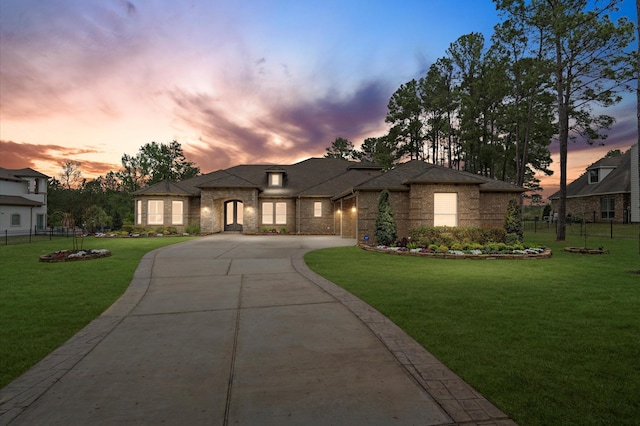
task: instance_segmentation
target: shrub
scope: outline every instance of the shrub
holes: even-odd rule
[[[505,215],[504,222],[504,227],[507,235],[512,234],[516,237],[519,242],[523,240],[522,218],[522,214],[519,201],[515,199],[511,199],[508,204],[507,211]],[[510,238],[514,238],[513,236]]]
[[[390,195],[388,190],[384,189],[380,194],[378,201],[378,214],[376,218],[375,228],[375,238],[378,244],[383,245],[391,245],[396,240],[397,234],[396,235],[397,230],[395,221],[393,215],[393,210],[389,199]]]
[[[200,226],[195,224],[190,224],[185,228],[185,232],[189,234],[199,234],[200,232]]]
[[[500,228],[484,227],[420,227],[411,229],[409,233],[410,240],[416,242],[422,247],[427,247],[431,244],[446,245],[450,247],[456,243],[460,244],[464,246],[472,244],[479,244],[483,246],[490,242],[504,242],[506,234],[504,229]]]

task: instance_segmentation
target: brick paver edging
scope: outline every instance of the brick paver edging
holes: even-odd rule
[[[508,426],[517,426],[517,424],[431,354],[401,329],[378,311],[360,299],[328,280],[316,274],[308,268],[303,259],[304,253],[300,253],[292,259],[294,268],[302,275],[334,297],[356,315],[383,343],[412,377],[446,412],[457,424],[487,426],[491,425]]]

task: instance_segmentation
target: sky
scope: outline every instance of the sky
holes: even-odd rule
[[[64,160],[79,161],[83,177],[92,178],[120,169],[122,154],[135,155],[145,143],[179,141],[187,157],[205,173],[239,164],[289,164],[311,157],[321,157],[337,136],[349,139],[357,148],[365,138],[387,134],[388,126],[384,121],[390,96],[405,82],[423,76],[431,64],[444,55],[450,44],[466,33],[481,32],[488,41],[499,18],[492,0],[209,0],[0,0],[0,167],[12,169],[30,167],[51,176],[60,176]],[[611,149],[626,150],[637,141],[635,96],[626,96],[623,102],[606,111],[617,119],[605,146],[576,143],[569,146],[568,175],[570,182]],[[545,197],[553,193],[560,183],[556,141],[551,146],[554,176],[541,178]],[[625,0],[620,13],[635,21],[634,0]]]

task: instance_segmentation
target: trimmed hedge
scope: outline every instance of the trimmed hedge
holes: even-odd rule
[[[444,226],[438,227],[426,227],[413,228],[409,230],[409,236],[408,240],[412,243],[420,247],[428,247],[433,245],[451,247],[455,246],[466,247],[473,245],[480,245],[484,246],[491,243],[506,243],[506,231],[502,228],[478,227],[448,227]]]

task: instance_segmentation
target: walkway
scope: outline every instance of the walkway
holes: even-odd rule
[[[144,256],[126,293],[111,308],[44,360],[0,392],[0,425],[110,425],[114,424],[271,425],[445,425],[458,423],[485,425],[515,425],[508,418],[387,319],[360,300],[307,269],[301,257],[309,250],[356,243],[335,237],[247,236],[225,234],[212,236],[162,248]]]

